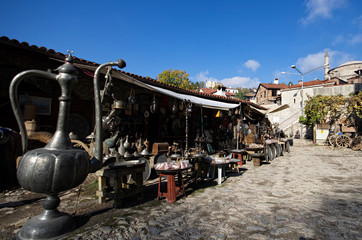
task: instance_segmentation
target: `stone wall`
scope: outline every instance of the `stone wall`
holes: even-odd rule
[[[334,86],[319,88],[317,88],[313,89],[313,96],[321,95],[324,96],[337,96],[339,95],[348,96],[352,93],[357,92],[362,90],[362,84],[360,83],[356,84],[349,84]]]

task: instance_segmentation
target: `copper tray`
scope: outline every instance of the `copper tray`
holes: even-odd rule
[[[242,153],[247,151],[244,149],[234,149],[229,151],[232,153]]]
[[[187,170],[192,168],[193,167],[189,167],[187,168],[174,169],[162,170],[155,170],[159,173],[168,174],[175,174],[179,172]]]
[[[128,168],[137,167],[143,165],[145,165],[145,160],[133,160],[129,161],[124,161],[120,162],[112,163],[107,166],[110,166],[108,167],[112,169],[119,168]]]

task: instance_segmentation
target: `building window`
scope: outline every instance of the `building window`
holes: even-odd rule
[[[266,98],[266,90],[264,93],[264,98]]]
[[[296,99],[294,97],[294,105],[296,103]]]
[[[277,91],[278,90],[274,89],[272,91],[272,96],[275,97],[277,96]]]

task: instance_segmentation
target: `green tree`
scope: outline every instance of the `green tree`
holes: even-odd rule
[[[168,84],[185,89],[191,90],[193,88],[192,83],[188,78],[189,74],[188,74],[183,70],[179,71],[181,70],[174,69],[174,70],[169,69],[164,71],[158,75],[158,79],[160,82]]]
[[[192,82],[190,83],[191,87],[190,90],[199,91],[200,91],[201,88],[204,88],[205,84],[202,80],[201,82]]]
[[[344,106],[348,109],[349,113],[355,114],[357,118],[362,118],[362,91],[357,94],[353,94],[347,97],[343,96],[320,96],[320,95],[312,97],[308,96],[308,100],[306,102],[304,110],[304,116],[300,116],[300,122],[306,125],[311,126],[315,124],[323,123],[327,120],[327,116],[332,122],[341,117],[341,110]]]
[[[197,82],[198,84],[198,90],[202,89],[200,88],[205,88],[205,82],[203,81]]]
[[[238,89],[238,91],[235,95],[235,98],[242,99],[240,100],[245,100],[246,98],[246,94],[244,90],[242,89]]]

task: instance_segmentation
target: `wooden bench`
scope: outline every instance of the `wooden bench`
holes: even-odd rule
[[[134,195],[138,195],[138,199],[143,199],[143,194],[145,188],[143,184],[143,173],[145,170],[145,164],[137,166],[126,168],[104,168],[96,172],[96,174],[98,177],[98,189],[96,193],[99,203],[104,203],[108,197],[114,201],[114,208],[120,208],[123,199],[127,198]],[[113,182],[114,186],[113,187],[114,192],[106,186],[107,179]],[[128,175],[132,175],[132,177],[136,184],[128,184]]]

